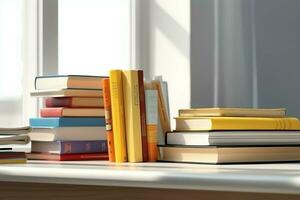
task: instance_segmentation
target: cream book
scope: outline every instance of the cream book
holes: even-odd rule
[[[30,96],[39,97],[102,97],[102,90],[86,89],[58,89],[56,90],[37,90],[30,93],[32,95]]]
[[[180,109],[179,112],[179,116],[182,117],[205,117],[203,116],[216,117],[220,116],[229,117],[284,117],[286,112],[286,110],[282,108],[272,109],[263,109],[243,108],[219,108],[215,107],[217,108],[200,108],[184,109]]]

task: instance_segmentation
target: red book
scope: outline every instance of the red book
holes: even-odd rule
[[[0,152],[0,159],[4,159],[19,158],[26,158],[26,156],[24,152]]]
[[[102,108],[72,108],[56,107],[58,108],[52,107],[54,108],[44,108],[40,109],[40,113],[41,117],[104,117],[104,109]]]
[[[92,97],[50,97],[45,99],[45,103],[46,107],[71,107],[75,108],[88,107],[93,108],[93,107],[97,108],[98,107],[103,107],[103,98],[99,97],[94,98]]]
[[[27,155],[27,159],[36,160],[51,160],[64,161],[68,161],[85,160],[108,160],[108,154],[106,153],[89,153],[71,154],[58,154],[40,153],[30,153],[28,154]]]
[[[105,117],[106,126],[107,138],[108,147],[109,159],[111,162],[115,162],[115,155],[114,144],[113,133],[112,120],[111,101],[110,86],[110,82],[108,78],[102,80],[103,96],[104,101]]]
[[[144,80],[143,76],[143,72],[142,70],[138,70],[139,91],[140,107],[140,115],[141,125],[142,143],[142,147],[143,161],[146,162],[148,161],[148,148],[147,135],[146,116],[145,97]]]

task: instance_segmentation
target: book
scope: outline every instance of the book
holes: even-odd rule
[[[229,117],[279,117],[284,117],[286,112],[286,110],[281,108],[275,109],[263,109],[243,108],[194,108],[190,109],[180,109],[179,112],[179,116],[182,117],[216,117],[220,116]]]
[[[124,99],[125,117],[126,140],[127,146],[128,162],[143,162],[143,155],[141,126],[140,109],[139,88],[138,71],[134,70],[126,70],[128,71],[123,71],[123,75],[122,79],[123,83],[123,95]]]
[[[26,134],[30,132],[31,131],[31,127],[29,126],[25,126],[23,127],[0,127],[0,135],[15,135]]]
[[[144,77],[143,71],[142,70],[138,70],[138,80],[139,96],[140,114],[140,119],[141,125],[140,123],[141,128],[142,146],[142,152],[143,162],[147,162],[149,160],[148,155],[148,149],[147,134],[146,117],[146,113],[145,96]]]
[[[103,95],[105,114],[106,129],[107,135],[108,153],[110,162],[115,162],[115,157],[114,142],[113,133],[112,120],[111,101],[110,87],[110,83],[108,78],[102,80],[103,91]]]
[[[102,90],[88,89],[58,89],[56,90],[40,90],[32,91],[30,94],[31,96],[36,97],[102,97]]]
[[[124,107],[122,79],[122,71],[120,70],[111,70],[110,73],[110,88],[111,96],[112,116],[113,132],[115,156],[115,161],[118,162],[127,162],[127,157],[126,136],[125,124],[124,111]]]
[[[65,127],[43,128],[33,128],[32,132],[28,133],[31,139],[31,141],[67,141],[71,140],[78,141],[99,140],[106,140],[106,131],[104,126],[102,127],[79,127],[81,128],[75,127]]]
[[[244,117],[202,117],[204,118],[198,117],[177,117],[176,120],[176,130],[179,131],[190,131],[190,130],[194,131],[217,130],[300,130],[300,124],[297,118],[266,118]]]
[[[53,108],[42,108],[40,109],[40,113],[41,117],[104,117],[104,109],[102,108],[73,108],[55,107],[57,108],[51,107]]]
[[[102,153],[107,152],[107,141],[105,140],[95,140],[91,141],[63,141],[45,142],[33,141],[32,143],[31,152],[47,153],[56,154],[65,154],[86,153]]]
[[[172,132],[167,134],[167,145],[176,145],[199,146],[205,146],[209,145],[216,146],[252,146],[263,145],[267,146],[274,145],[300,145],[300,131],[291,131],[293,130],[283,131],[280,130],[276,131],[242,131],[240,130],[232,131],[216,131],[184,132]]]
[[[158,148],[162,151],[162,161],[173,162],[181,162],[204,163],[216,164],[227,163],[248,163],[271,162],[279,162],[300,161],[300,146],[270,146],[248,147],[229,147],[207,146],[194,147],[178,146],[162,146]]]
[[[28,154],[27,155],[27,159],[34,160],[47,160],[64,161],[68,161],[85,160],[108,160],[108,154],[106,153],[88,153],[70,154],[58,154],[40,153],[30,153]]]
[[[49,97],[45,99],[45,106],[48,107],[61,107],[80,108],[85,108],[87,107],[92,108],[100,108],[104,106],[103,103],[103,98],[95,97],[97,98],[91,97]]]
[[[78,117],[77,118],[71,117],[65,117],[63,118],[30,118],[30,126],[34,128],[41,127],[77,127],[96,126],[105,127],[105,121],[104,117],[82,117],[84,118]]]
[[[26,160],[26,156],[24,152],[19,152],[5,151],[1,151],[0,154],[0,164],[21,164],[26,163],[27,159]]]
[[[35,79],[35,84],[34,82],[35,88],[36,90],[40,90],[59,89],[68,89],[66,88],[75,89],[102,89],[102,85],[101,80],[106,77],[99,76],[95,76],[75,75],[54,75],[52,76],[37,76]]]
[[[24,164],[28,161],[27,160],[26,158],[10,158],[8,159],[0,159],[0,164]]]
[[[20,144],[24,145],[29,143],[30,141],[30,139],[28,135],[1,135],[0,133],[0,145],[5,145],[16,144]]]
[[[158,100],[157,91],[152,89],[148,89],[146,85],[145,95],[146,111],[146,122],[147,132],[148,152],[148,159],[150,162],[154,162],[158,159],[157,142],[157,133],[158,113]]]

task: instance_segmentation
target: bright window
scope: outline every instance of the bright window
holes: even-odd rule
[[[58,37],[59,43],[59,68],[58,70],[60,74],[80,74],[103,75],[107,75],[109,70],[113,68],[128,68],[130,64],[130,0],[59,0],[59,19],[58,23],[59,31]]]

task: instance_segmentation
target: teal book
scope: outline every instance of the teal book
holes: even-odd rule
[[[61,118],[31,118],[30,121],[30,126],[34,128],[39,127],[79,127],[92,126],[96,126],[105,127],[105,118],[103,117],[82,117],[84,118],[78,117],[63,117]]]

